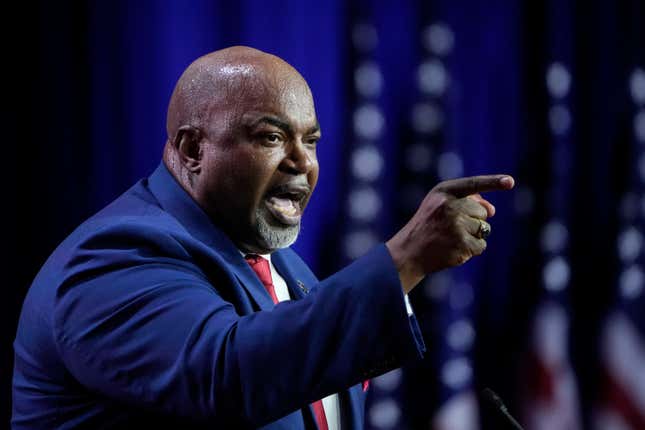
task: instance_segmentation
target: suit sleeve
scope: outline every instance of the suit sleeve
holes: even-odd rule
[[[57,288],[54,317],[54,337],[64,363],[77,380],[89,389],[113,399],[153,411],[221,424],[260,426],[296,410],[313,401],[401,365],[404,360],[421,356],[424,347],[416,323],[406,314],[397,272],[384,245],[314,287],[305,299],[280,303],[271,311],[262,311],[242,316],[217,291],[223,285],[213,285],[195,265],[185,248],[171,236],[137,226],[101,231],[79,245],[65,268],[65,281]],[[222,276],[221,283],[234,282]]]

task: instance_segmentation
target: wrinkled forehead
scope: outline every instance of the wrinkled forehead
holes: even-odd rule
[[[249,112],[267,112],[286,119],[298,126],[307,127],[317,122],[312,94],[305,80],[294,70],[290,68],[275,68],[267,70],[252,65],[239,64],[235,65],[226,65],[221,68],[222,75],[229,74],[230,81],[227,92],[228,104],[234,108],[239,117]]]

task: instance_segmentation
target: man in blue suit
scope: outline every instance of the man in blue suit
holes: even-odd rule
[[[423,355],[423,341],[411,310],[406,305],[406,295],[426,274],[464,262],[483,251],[494,207],[477,193],[513,187],[513,180],[505,174],[458,179],[441,183],[430,192],[411,221],[389,241],[326,280],[320,282],[289,247],[298,235],[301,216],[318,179],[316,143],[321,137],[310,91],[304,79],[290,66],[278,58],[250,48],[234,47],[203,56],[188,67],[178,82],[168,107],[168,139],[160,167],[74,231],[53,253],[35,279],[24,302],[15,344],[12,424],[15,429],[126,428],[176,428],[359,429],[363,427],[364,381]]]

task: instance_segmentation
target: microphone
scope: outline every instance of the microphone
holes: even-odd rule
[[[484,396],[489,402],[493,404],[498,411],[511,423],[512,427],[516,430],[523,430],[522,426],[518,423],[508,411],[508,410],[499,396],[489,388],[485,388],[482,392]]]

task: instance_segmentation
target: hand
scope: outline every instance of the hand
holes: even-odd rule
[[[427,194],[416,213],[405,226],[390,239],[386,244],[398,270],[403,288],[406,293],[410,292],[427,274],[465,263],[473,256],[482,254],[486,247],[486,241],[478,236],[483,221],[495,214],[495,207],[481,196],[480,192],[511,189],[514,185],[513,177],[506,175],[486,175],[448,180],[440,183]]]

